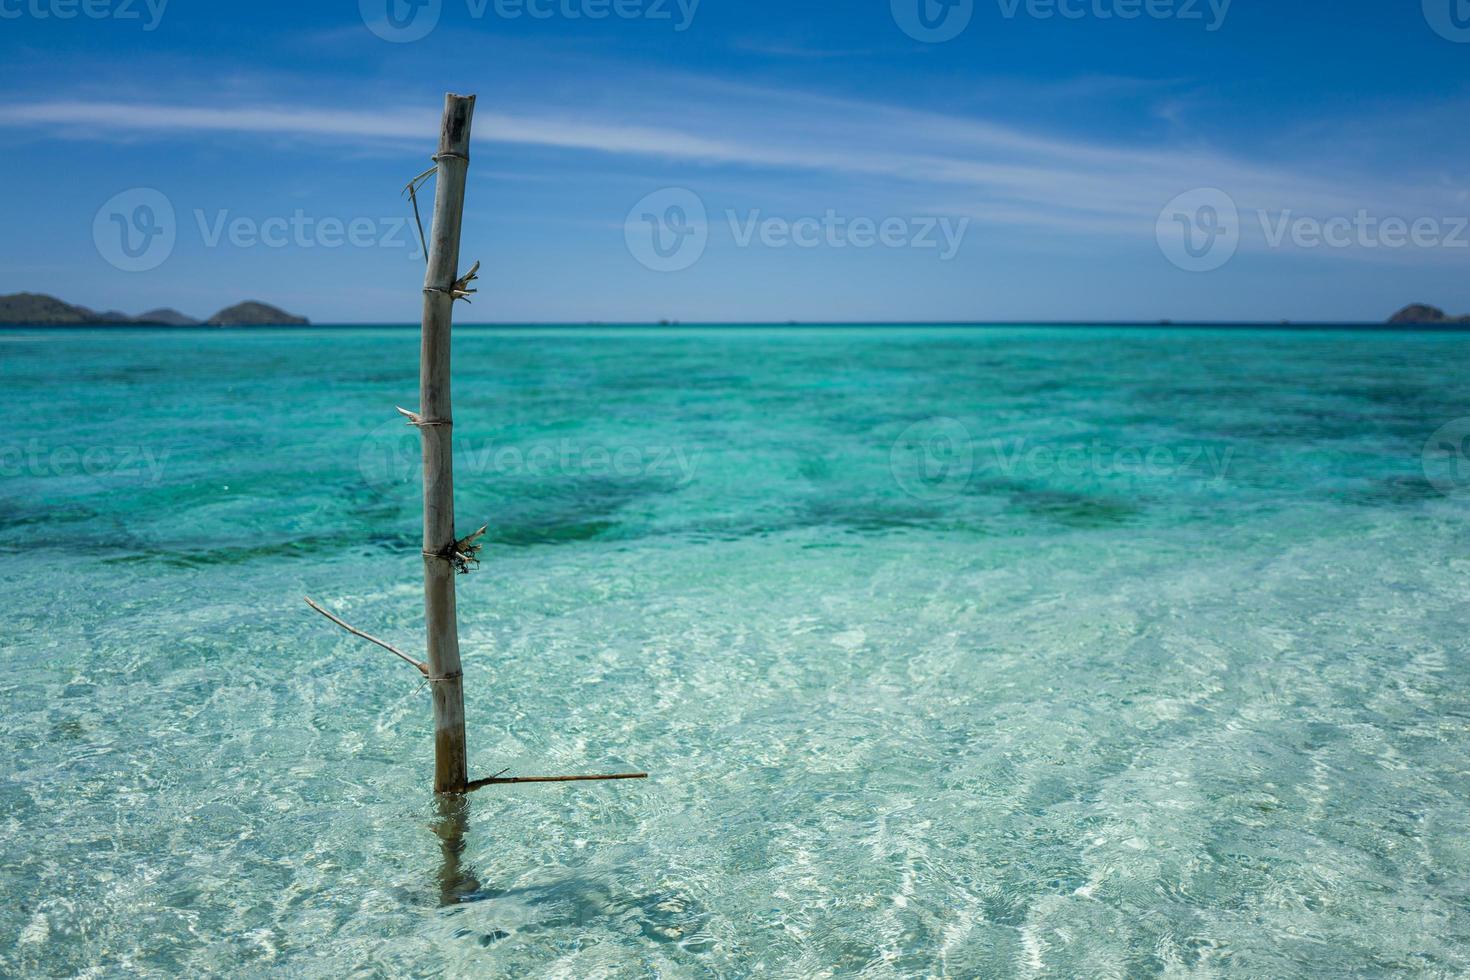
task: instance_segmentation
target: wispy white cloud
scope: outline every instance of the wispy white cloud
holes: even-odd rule
[[[336,109],[304,110],[246,106],[230,107],[193,107],[177,105],[91,101],[50,101],[37,103],[0,105],[0,125],[47,125],[62,124],[91,127],[98,131],[145,131],[159,133],[212,131],[246,133],[301,134],[379,138],[403,138],[423,134],[425,121],[434,122],[431,112],[344,112]],[[72,131],[71,135],[87,135],[87,131]]]
[[[713,80],[684,86],[663,86],[638,98],[634,111],[590,103],[576,110],[541,105],[516,113],[480,111],[476,119],[477,141],[742,169],[748,173],[801,171],[832,181],[844,179],[880,184],[888,195],[946,201],[954,212],[1046,232],[1091,235],[1147,234],[1164,203],[1185,190],[1206,186],[1224,188],[1244,210],[1333,216],[1367,210],[1381,217],[1447,216],[1465,208],[1464,186],[1446,179],[1388,181],[1326,168],[1319,152],[1275,164],[1251,162],[1204,143],[1122,144],[1036,133],[982,119],[820,95],[771,90]],[[0,127],[64,126],[75,133],[171,136],[204,132],[420,143],[436,126],[436,114],[428,109],[345,110],[333,107],[291,108],[265,104],[197,106],[121,101],[48,100],[0,104]]]
[[[814,59],[819,60],[838,59],[873,55],[872,48],[832,48],[800,41],[774,41],[750,39],[739,39],[731,43],[732,47],[739,51],[779,58]]]

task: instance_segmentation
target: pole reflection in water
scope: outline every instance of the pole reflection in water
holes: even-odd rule
[[[435,832],[440,839],[441,863],[438,880],[441,906],[455,905],[476,892],[480,886],[472,866],[461,863],[465,845],[465,837],[470,811],[470,797],[466,795],[441,794],[436,799],[437,816],[432,825]]]

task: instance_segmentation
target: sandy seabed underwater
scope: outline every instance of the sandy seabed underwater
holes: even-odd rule
[[[489,524],[483,568],[458,582],[473,776],[649,770],[649,782],[484,789],[456,814],[432,801],[429,699],[409,668],[313,616],[303,594],[411,652],[422,649],[417,437],[392,410],[416,400],[418,339],[412,330],[0,331],[0,378],[13,421],[0,444],[0,974],[639,976],[1294,976],[1470,973],[1470,382],[1470,335],[1101,329],[460,330],[454,338],[458,507],[463,532]]]

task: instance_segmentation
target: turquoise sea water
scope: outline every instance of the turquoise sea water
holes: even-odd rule
[[[455,372],[460,528],[490,525],[484,567],[458,584],[473,776],[649,770],[649,782],[485,789],[458,812],[431,800],[429,699],[407,667],[313,616],[303,594],[414,653],[422,649],[416,441],[392,409],[415,404],[418,338],[412,330],[0,331],[0,380],[8,405],[0,468],[0,974],[638,976],[1149,976],[1466,975],[1470,962],[1470,336],[1324,332],[972,329],[467,330],[457,330]]]

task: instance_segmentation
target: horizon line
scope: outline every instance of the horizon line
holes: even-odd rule
[[[1066,320],[1034,321],[1006,320],[945,320],[799,321],[795,320],[727,321],[506,321],[457,322],[455,328],[529,329],[644,328],[661,329],[702,328],[872,328],[973,327],[1096,328],[1119,327],[1166,329],[1175,328],[1221,329],[1377,329],[1399,332],[1470,332],[1470,323],[1452,321],[1441,323],[1392,323],[1384,321],[1291,320]],[[0,323],[0,330],[143,330],[178,331],[335,329],[340,328],[419,329],[420,323],[408,321],[333,321],[304,324],[212,325],[204,323],[181,325],[100,322],[96,323],[50,324]]]

